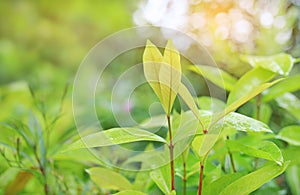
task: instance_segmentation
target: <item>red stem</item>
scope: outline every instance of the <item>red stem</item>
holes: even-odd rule
[[[169,146],[170,156],[170,160],[171,176],[171,189],[172,191],[175,190],[175,182],[174,165],[174,154],[173,149],[174,151],[174,146],[172,142],[172,132],[170,119],[170,115],[167,115],[168,124],[169,130],[169,136],[170,142]]]
[[[200,162],[200,175],[199,182],[198,191],[198,195],[201,195],[202,193],[202,188],[203,178],[204,164],[203,166],[202,162]]]

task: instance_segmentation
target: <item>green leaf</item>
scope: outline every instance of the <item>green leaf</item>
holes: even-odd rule
[[[197,98],[198,102],[199,105],[201,109],[208,110],[210,110],[214,112],[219,112],[225,109],[226,105],[224,102],[218,99],[212,97],[206,96],[202,96]]]
[[[283,53],[279,53],[279,54],[268,56],[259,56],[243,55],[242,54],[241,59],[250,64],[251,66],[256,67],[260,67],[268,70],[281,75],[287,76],[291,70],[295,61],[295,59],[291,56],[289,54]]]
[[[151,179],[152,179],[164,194],[169,194],[171,193],[170,180],[171,182],[170,173],[170,168],[169,166],[165,166],[158,169],[151,171],[150,174]]]
[[[299,165],[292,165],[294,166],[290,166],[286,171],[286,174],[285,174],[288,185],[291,190],[292,194],[300,194],[300,169]]]
[[[277,146],[277,145],[272,142],[268,141],[263,141],[255,143],[255,145],[250,145],[246,143],[241,143],[238,141],[230,140],[226,140],[226,145],[232,153],[233,152],[241,152],[248,155],[259,158],[262,158],[268,160],[273,161],[280,165],[282,165],[284,159],[283,158],[281,151]]]
[[[265,83],[260,85],[256,87],[251,89],[251,91],[249,91],[231,103],[229,105],[227,102],[227,107],[226,107],[224,115],[225,115],[236,110],[238,108],[254,97],[259,94],[266,89],[270,87],[278,82],[282,80],[281,78],[270,83]],[[221,114],[220,118],[224,117]]]
[[[280,130],[279,135],[278,133],[277,138],[287,142],[288,143],[292,145],[299,146],[300,146],[300,126],[297,126],[296,125],[292,126],[284,127],[284,128]]]
[[[140,141],[155,141],[165,143],[167,142],[164,139],[159,136],[149,132],[148,131],[135,128],[115,128],[103,131],[102,131],[88,135],[77,141],[68,146],[63,152],[84,148],[102,147],[133,142]]]
[[[202,122],[201,117],[199,113],[198,109],[193,97],[192,96],[189,91],[184,84],[181,83],[178,93],[179,95],[189,108],[199,121],[202,127],[204,127],[204,124]]]
[[[267,102],[288,92],[292,92],[296,91],[300,89],[300,84],[299,86],[300,80],[300,74],[298,74],[289,77],[275,85],[266,91],[266,92],[262,98],[263,103],[264,102]]]
[[[294,164],[300,165],[300,154],[299,156],[300,147],[295,146],[291,146],[291,145],[283,149],[282,150],[283,155],[285,160],[288,161],[288,160],[291,161],[290,165],[296,165]]]
[[[126,191],[122,191],[114,194],[115,195],[148,195],[146,194],[138,191],[132,190],[124,190]]]
[[[224,122],[224,126],[223,128],[233,129],[238,131],[251,132],[268,132],[272,133],[272,131],[265,123],[238,113],[233,112],[225,116]]]
[[[273,78],[276,74],[270,71],[260,68],[254,68],[241,77],[238,82],[234,85],[234,89],[230,92],[229,97],[228,95],[227,105],[229,105],[242,98],[243,97],[248,96],[255,90],[260,86]]]
[[[231,183],[235,181],[243,175],[240,173],[235,173],[233,174],[228,174],[221,177],[215,181],[211,183],[208,185],[203,186],[203,194],[208,195],[213,195],[220,194],[221,191],[227,186]]]
[[[101,168],[96,167],[86,170],[88,174],[89,174],[92,181],[101,188],[109,189],[114,190],[127,190],[132,189],[132,186],[130,182],[122,175],[114,171],[105,168]]]
[[[289,163],[290,162],[285,162],[282,166],[275,164],[267,165],[255,171],[236,180],[230,184],[225,187],[219,194],[222,195],[235,195],[237,194],[242,195],[246,195],[254,191],[270,180],[274,178],[284,172],[287,167]]]
[[[284,95],[280,96],[275,99],[279,106],[285,109],[286,110],[299,120],[300,120],[300,101],[296,96],[291,93],[285,93]]]
[[[219,134],[212,133],[210,134],[205,134],[197,136],[196,136],[192,142],[192,148],[194,152],[198,157],[200,159],[206,155],[214,145],[217,140],[219,136]]]
[[[216,67],[200,65],[196,65],[194,66],[189,66],[189,69],[194,72],[200,75],[201,75],[212,82],[213,83],[223,89],[230,91],[234,88],[234,86],[237,81],[237,79],[226,72]]]

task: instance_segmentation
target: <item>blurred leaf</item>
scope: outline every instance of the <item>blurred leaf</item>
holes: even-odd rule
[[[233,195],[237,194],[242,195],[246,195],[254,191],[270,180],[274,178],[284,172],[287,167],[289,163],[290,162],[286,162],[281,166],[277,164],[272,164],[264,166],[261,168],[234,181],[230,184],[225,187],[219,194],[222,195]]]
[[[294,165],[296,164],[300,165],[300,154],[299,156],[300,147],[293,146],[289,146],[286,148],[282,149],[282,151],[285,161],[291,161],[290,165]]]
[[[260,68],[254,68],[242,76],[234,86],[233,90],[230,93],[228,97],[227,104],[227,105],[231,105],[232,104],[236,101],[244,97],[249,97],[251,93],[252,93],[265,83],[272,79],[276,74],[270,71]]]
[[[15,178],[16,178],[16,177],[20,170],[19,168],[11,167],[7,168],[2,174],[1,172],[0,179],[0,189],[4,189],[8,184],[10,182]]]
[[[24,171],[20,171],[17,175],[15,179],[10,183],[7,186],[5,190],[5,195],[13,195],[17,194],[23,190],[23,189],[33,176],[33,174],[29,172]]]
[[[208,195],[213,195],[220,194],[223,189],[231,183],[235,181],[243,175],[240,173],[235,173],[233,174],[228,174],[221,177],[215,181],[211,183],[208,185],[203,186],[203,194]]]
[[[299,146],[300,146],[300,126],[297,126],[296,125],[292,126],[284,127],[284,128],[280,130],[279,135],[278,133],[277,138],[287,142],[288,143],[292,145]]]
[[[212,82],[213,83],[223,89],[230,91],[234,88],[234,86],[237,81],[237,79],[226,72],[218,68],[210,66],[199,65],[195,65],[193,66],[189,66],[189,69],[194,72],[200,75],[201,75]]]
[[[263,122],[264,123],[269,124],[270,120],[272,116],[272,111],[273,113],[272,109],[269,104],[265,103],[263,103],[260,105],[259,116],[260,114],[259,120]],[[253,116],[253,118],[257,119],[257,112],[255,112]],[[257,111],[257,106],[256,109],[255,111]]]
[[[276,98],[276,102],[277,102],[279,106],[283,108],[289,112],[295,117],[299,120],[300,120],[300,101],[296,96],[291,93],[286,93]]]
[[[164,113],[163,115],[151,116],[151,118],[149,118],[143,121],[138,125],[140,128],[144,128],[149,129],[157,127],[164,127],[162,126],[167,127],[168,125],[167,123],[167,119]]]
[[[226,140],[226,145],[232,153],[233,152],[241,152],[245,154],[259,158],[262,158],[268,160],[273,161],[280,165],[282,165],[282,164],[284,160],[281,151],[278,147],[277,145],[272,142],[268,141],[264,141],[256,143],[256,145],[250,145],[246,143],[242,143],[238,141],[230,140]]]
[[[211,97],[207,96],[202,96],[197,98],[198,103],[201,109],[208,110],[210,110],[214,112],[219,112],[225,109],[226,105],[224,102],[216,98]]]
[[[130,182],[122,175],[121,174],[106,168],[101,168],[96,167],[86,170],[87,172],[90,176],[91,180],[101,188],[109,189],[114,190],[127,190],[132,189],[132,186]]]
[[[67,147],[63,152],[84,148],[102,147],[120,144],[133,142],[140,141],[155,141],[165,143],[167,142],[162,138],[156,135],[145,130],[138,129],[134,128],[114,128],[107,130],[103,131],[101,130],[100,132],[91,134],[84,137],[68,146]]]
[[[289,77],[275,85],[267,90],[266,91],[263,96],[262,99],[263,102],[267,102],[288,92],[292,92],[296,91],[300,89],[300,84],[299,86],[300,80],[300,74],[298,74]]]
[[[114,195],[148,195],[146,194],[138,191],[130,190],[127,190],[123,191],[113,194]]]
[[[281,75],[287,76],[291,70],[295,61],[295,59],[290,55],[285,53],[282,53],[278,54],[270,56],[258,56],[242,55],[241,58],[243,60],[246,62],[248,62],[251,66],[256,67],[260,67],[268,70]]]
[[[285,174],[288,185],[291,190],[292,194],[300,194],[300,169],[299,165],[295,165],[291,166],[287,169]]]
[[[134,190],[145,191],[147,188],[151,180],[150,176],[149,178],[150,171],[144,171],[147,166],[149,166],[145,163],[147,162],[147,159],[145,159],[146,162],[142,162],[141,165],[141,171],[138,171],[136,175],[134,180],[133,187]],[[153,144],[149,144],[145,149],[145,152],[154,150],[154,148]],[[145,154],[144,152],[143,154]]]
[[[38,143],[38,146],[40,155],[39,155],[42,166],[44,167],[46,162],[46,148],[45,146],[43,133],[42,128],[40,123],[35,115],[31,113],[28,117],[28,121],[29,127],[28,127],[32,133],[32,134],[36,134],[36,139],[35,143]]]
[[[150,176],[153,181],[154,181],[161,191],[165,194],[170,194],[171,192],[171,187],[169,186],[171,178],[170,177],[170,168],[167,164],[167,166],[160,167],[159,169],[154,170],[150,172]]]

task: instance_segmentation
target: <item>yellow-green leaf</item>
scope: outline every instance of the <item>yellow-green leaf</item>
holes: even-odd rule
[[[163,100],[163,105],[165,110],[167,114],[170,114],[173,104],[180,86],[181,82],[181,72],[180,55],[179,53],[173,44],[171,40],[169,40],[166,46],[164,53],[163,60],[163,64],[161,64],[159,75],[160,86],[161,88],[161,92]]]
[[[122,175],[112,170],[104,168],[96,167],[86,170],[87,172],[90,176],[93,182],[101,188],[116,190],[128,190],[132,189],[132,184]]]
[[[144,74],[146,78],[146,79],[155,93],[159,99],[161,103],[163,103],[163,99],[161,93],[161,89],[159,79],[159,75],[161,66],[163,59],[162,55],[158,49],[151,41],[147,40],[147,44],[143,55],[143,62]]]
[[[179,95],[186,104],[191,110],[195,116],[196,116],[200,123],[203,128],[204,128],[204,124],[202,123],[201,118],[199,112],[199,111],[193,97],[192,96],[189,91],[184,84],[181,83],[180,86],[178,93]]]

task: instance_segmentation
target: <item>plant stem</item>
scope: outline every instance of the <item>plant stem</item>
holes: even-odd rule
[[[202,190],[203,178],[204,164],[201,160],[200,163],[200,171],[199,182],[198,191],[198,195],[201,195],[202,194]]]
[[[33,148],[36,160],[37,160],[39,167],[39,169],[43,177],[44,181],[44,191],[45,195],[48,195],[49,193],[49,191],[47,181],[46,172],[45,168],[42,164],[39,157],[38,156],[37,152],[37,148],[35,145]]]
[[[236,170],[233,158],[233,154],[232,153],[228,148],[228,152],[231,164],[233,172],[236,173]],[[227,140],[229,140],[229,136],[226,136]]]
[[[259,94],[257,95],[256,104],[256,112],[257,110],[256,115],[256,119],[259,120],[260,120],[260,114],[261,100],[261,94]]]
[[[171,190],[175,190],[175,182],[174,165],[174,146],[172,142],[172,131],[171,126],[170,115],[167,115],[168,125],[169,137],[170,141],[169,146],[170,156],[170,160],[171,176]]]
[[[186,163],[184,160],[183,165],[183,195],[186,195],[186,184],[187,180],[186,175]]]

